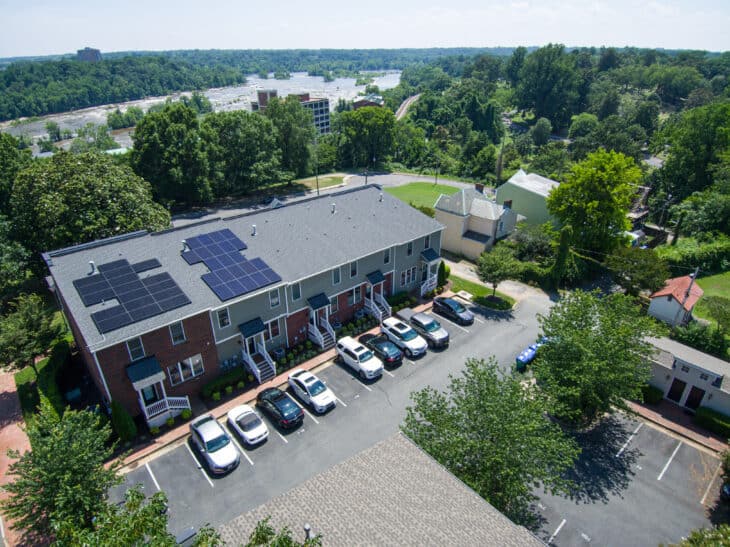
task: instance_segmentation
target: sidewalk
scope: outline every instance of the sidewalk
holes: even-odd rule
[[[0,372],[0,500],[7,498],[1,487],[11,481],[8,475],[9,466],[14,460],[8,457],[7,451],[11,449],[17,450],[22,453],[30,449],[29,441],[21,427],[23,419],[13,374],[9,372]],[[0,529],[2,533],[0,539],[0,545],[18,545],[20,534],[11,529],[6,520],[0,514]]]
[[[706,448],[715,452],[720,453],[728,449],[728,441],[720,436],[709,432],[694,424],[691,417],[682,408],[663,399],[658,405],[648,405],[630,401],[626,402],[629,409],[644,419]]]

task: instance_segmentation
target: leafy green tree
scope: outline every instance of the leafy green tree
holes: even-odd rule
[[[61,140],[61,131],[58,123],[53,121],[48,121],[45,125],[46,130],[48,134],[49,139],[53,142],[57,142]]]
[[[111,418],[112,426],[122,442],[127,442],[133,440],[137,433],[137,428],[133,419],[122,404],[115,400],[111,401]]]
[[[67,410],[60,417],[47,400],[42,398],[39,413],[25,427],[32,448],[21,455],[16,451],[9,451],[9,455],[18,461],[11,463],[8,474],[13,480],[4,486],[10,497],[2,505],[6,515],[12,520],[15,528],[48,540],[56,530],[65,526],[75,529],[91,528],[93,517],[103,512],[108,489],[122,481],[117,473],[121,463],[117,460],[105,465],[112,456],[115,447],[107,443],[111,430],[100,416],[92,412]]]
[[[512,86],[516,86],[518,84],[521,70],[527,55],[527,48],[520,46],[514,50],[505,67],[505,72],[508,80]]]
[[[517,88],[517,98],[521,108],[532,109],[537,117],[545,117],[552,121],[557,128],[566,126],[571,116],[575,111],[579,96],[578,89],[580,76],[575,66],[573,57],[565,52],[565,47],[560,44],[548,44],[527,56],[519,74],[519,84]]]
[[[31,153],[29,149],[25,149],[21,150],[19,140],[7,133],[0,132],[0,214],[8,212],[8,203],[15,178],[18,172],[30,163],[31,159]]]
[[[670,332],[670,337],[684,344],[704,352],[718,357],[727,360],[729,344],[728,340],[723,332],[719,329],[712,328],[710,325],[704,324],[697,321],[692,321],[685,326],[680,326],[673,328]]]
[[[212,105],[209,99],[202,93],[194,90],[190,97],[183,95],[180,100],[182,103],[191,108],[199,115],[209,113],[213,111]]]
[[[573,237],[572,227],[569,225],[564,225],[560,231],[555,261],[550,272],[552,281],[555,287],[559,287],[561,282],[565,276],[567,270],[572,256],[570,253],[570,243]]]
[[[572,116],[568,136],[571,139],[588,136],[595,131],[599,124],[597,116],[588,112],[584,112],[579,114]]]
[[[730,525],[726,524],[721,524],[711,528],[702,528],[694,530],[684,539],[678,545],[678,547],[730,547]]]
[[[478,261],[477,268],[477,274],[482,281],[493,286],[493,296],[496,295],[496,288],[501,282],[519,275],[520,265],[509,247],[505,245],[497,245],[490,251],[482,253]]]
[[[547,145],[540,147],[530,163],[530,170],[537,173],[552,179],[558,180],[562,180],[564,176],[569,170],[571,164],[569,154],[562,142],[548,142]]]
[[[131,127],[133,127],[144,117],[144,113],[142,109],[131,105],[123,114],[119,108],[118,108],[107,115],[107,126],[113,130]]]
[[[596,145],[600,145],[605,149],[621,153],[638,161],[642,158],[642,149],[646,140],[646,132],[639,124],[629,125],[627,119],[616,115],[611,115],[604,119],[591,135]]]
[[[161,111],[148,113],[138,124],[132,137],[134,144],[130,158],[130,163],[137,174],[151,183],[154,196],[156,200],[166,203],[200,204],[209,202],[213,195],[209,179],[209,165],[205,150],[205,142],[201,138],[197,113],[194,109],[179,102],[165,105]]]
[[[630,110],[629,114],[630,122],[641,126],[650,138],[657,129],[659,124],[659,120],[660,106],[658,98],[654,96],[655,100],[650,97],[639,102]]]
[[[605,252],[614,249],[629,226],[626,216],[637,186],[642,179],[641,171],[636,165],[633,159],[612,151],[599,150],[587,156],[585,160],[574,165],[563,183],[552,191],[547,199],[548,211],[555,216],[564,224],[570,224],[573,230],[573,244],[583,250]]]
[[[0,215],[0,302],[14,291],[28,276],[28,266],[30,259],[30,254],[23,246],[11,239],[11,224],[4,215]]]
[[[310,145],[315,138],[316,130],[314,124],[312,112],[304,108],[296,96],[289,96],[285,99],[275,98],[268,103],[265,112],[265,116],[272,121],[275,128],[278,146],[281,151],[281,164],[283,169],[294,173],[298,178],[306,175],[310,160]]]
[[[653,292],[661,288],[669,277],[670,272],[666,262],[659,257],[653,249],[642,249],[635,247],[619,247],[606,259],[606,265],[612,273],[614,281],[624,288],[629,296],[637,296],[641,290],[647,290]]]
[[[307,538],[302,542],[295,540],[292,535],[292,531],[287,526],[277,531],[270,523],[270,516],[258,522],[254,530],[251,534],[246,544],[246,547],[318,547],[322,545],[322,537],[319,533],[311,538]]]
[[[389,110],[378,107],[364,107],[350,112],[343,112],[338,118],[337,128],[341,136],[339,154],[344,165],[350,167],[363,166],[371,166],[374,161],[384,161],[393,151],[395,121],[395,115]]]
[[[531,261],[542,260],[554,256],[553,245],[553,240],[555,237],[555,231],[551,223],[546,223],[542,225],[530,225],[524,222],[520,222],[517,226],[517,229],[509,236],[508,240],[514,251],[515,258],[521,261]]]
[[[562,474],[572,466],[579,450],[574,440],[566,436],[558,425],[546,418],[546,400],[534,385],[524,385],[519,376],[504,374],[492,356],[488,361],[467,358],[462,377],[452,377],[445,393],[427,387],[410,395],[414,405],[408,407],[402,429],[407,436],[490,503],[517,523],[528,524],[532,521],[529,505],[536,499],[532,489],[539,484],[551,492],[564,491],[569,485]]]
[[[543,117],[538,119],[536,123],[530,131],[533,142],[536,146],[542,146],[548,143],[549,141],[552,130],[552,125],[548,119]]]
[[[533,366],[535,378],[545,393],[554,403],[554,411],[557,416],[578,424],[589,424],[614,406],[624,407],[624,399],[634,399],[640,396],[641,389],[651,376],[649,360],[655,350],[646,337],[660,333],[659,326],[638,307],[632,298],[618,293],[600,297],[599,293],[577,290],[564,297],[551,310],[547,317],[538,317],[544,335],[550,341],[541,348],[540,357]]]
[[[715,320],[719,331],[725,333],[730,332],[730,298],[719,296],[707,296],[702,298],[702,304],[706,309],[711,318]]]
[[[88,153],[76,155],[58,152],[52,159],[35,163],[17,175],[11,198],[11,206],[14,212],[13,227],[15,238],[35,254],[50,250],[142,229],[157,230],[169,227],[169,213],[152,199],[149,184],[133,173],[130,167],[118,164],[106,154]]]
[[[47,307],[40,296],[36,294],[22,294],[10,304],[10,313],[0,317],[0,359],[5,365],[19,370],[27,366],[31,366],[38,377],[38,371],[34,359],[47,351],[53,341],[60,333],[58,327],[53,324],[53,313]]]
[[[395,121],[393,136],[393,160],[410,167],[416,167],[422,165],[427,151],[427,145],[424,130],[407,119]]]
[[[109,133],[109,128],[105,125],[96,125],[92,123],[88,123],[84,127],[79,129],[77,133],[77,137],[71,142],[70,151],[73,153],[80,153],[95,150],[102,151],[119,148],[119,145]]]

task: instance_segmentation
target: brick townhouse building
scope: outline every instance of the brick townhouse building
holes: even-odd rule
[[[425,292],[435,287],[443,227],[439,223],[371,185],[221,219],[214,219],[154,233],[140,231],[43,254],[50,271],[49,282],[68,321],[86,367],[106,401],[119,400],[133,416],[141,414],[153,426],[191,406],[188,399],[227,368],[246,365],[261,383],[275,375],[275,352],[308,339],[324,349],[334,344],[333,322],[349,320],[360,308],[381,319],[391,312],[384,296],[403,291]]]

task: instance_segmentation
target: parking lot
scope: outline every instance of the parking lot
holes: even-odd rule
[[[252,449],[240,447],[243,455],[239,467],[221,478],[210,476],[188,439],[158,457],[141,464],[125,476],[125,484],[110,493],[113,500],[122,500],[124,489],[139,482],[148,496],[162,488],[168,495],[170,508],[170,530],[174,535],[187,528],[208,523],[217,526],[285,492],[301,482],[392,435],[403,420],[410,393],[429,385],[441,390],[447,385],[449,374],[459,374],[466,358],[494,356],[508,370],[520,350],[535,341],[538,331],[536,313],[547,313],[550,300],[529,298],[510,314],[482,313],[472,326],[463,327],[439,318],[452,337],[449,349],[429,352],[417,361],[405,359],[401,367],[390,369],[377,381],[363,383],[351,370],[340,364],[330,364],[314,371],[338,397],[337,407],[321,416],[306,412],[302,426],[289,433],[278,431],[267,421],[271,435],[263,445]],[[707,510],[716,502],[719,486],[718,459],[646,425],[618,415],[608,418],[591,431],[577,436],[583,452],[572,473],[577,489],[566,497],[542,494],[535,509],[541,519],[537,535],[555,545],[655,545],[661,542],[676,542],[694,528],[709,525]],[[339,492],[331,492],[335,503]]]

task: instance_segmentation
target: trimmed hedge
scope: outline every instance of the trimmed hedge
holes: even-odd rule
[[[642,387],[642,391],[643,401],[648,404],[656,405],[663,400],[663,393],[660,389],[648,384]]]
[[[698,425],[725,438],[730,438],[730,417],[707,407],[701,406],[697,410],[694,416],[693,421]]]
[[[201,395],[205,398],[212,398],[213,393],[222,391],[226,388],[224,387],[236,385],[239,381],[245,381],[247,374],[243,366],[238,366],[233,369],[224,373],[214,380],[204,385],[201,391]]]

